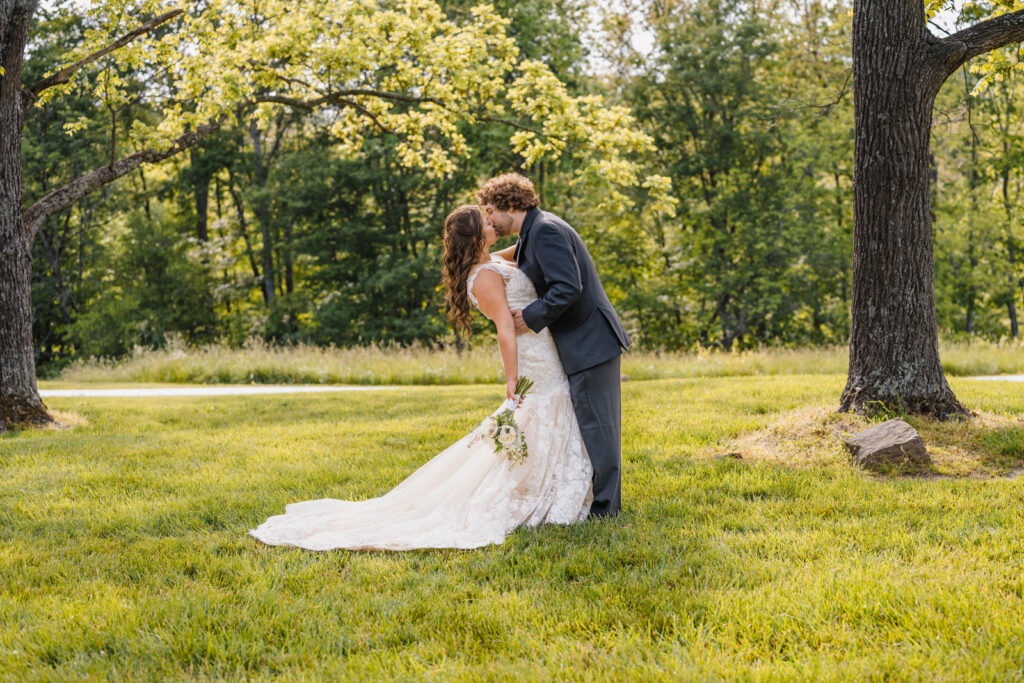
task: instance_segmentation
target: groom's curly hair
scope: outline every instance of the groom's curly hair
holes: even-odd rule
[[[491,204],[500,211],[507,211],[516,210],[525,211],[539,206],[539,200],[532,182],[524,176],[517,173],[509,173],[490,179],[477,191],[476,196],[478,202],[482,207]]]
[[[484,221],[480,207],[472,205],[462,205],[450,213],[445,220],[443,237],[444,249],[442,258],[443,272],[443,283],[445,287],[448,316],[454,324],[457,332],[462,330],[468,336],[471,332],[471,313],[467,283],[470,271],[478,259],[485,242],[483,231]]]

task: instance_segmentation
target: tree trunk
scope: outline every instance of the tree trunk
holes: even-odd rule
[[[968,193],[970,201],[970,211],[968,215],[968,261],[966,329],[967,335],[973,335],[978,296],[975,275],[978,265],[978,260],[975,247],[976,239],[974,227],[979,211],[978,200],[978,189],[981,183],[978,171],[978,139],[973,122],[972,111],[972,100],[966,87],[969,83],[965,80],[967,119],[968,126],[971,132],[971,163],[968,175]],[[964,71],[965,78],[967,78],[966,68]]]
[[[1010,198],[1009,188],[1011,167],[1007,160],[1010,151],[1005,128],[1001,131],[1004,139],[1003,143],[1004,159],[1001,170],[1002,182],[1002,192],[1008,237],[1006,241],[1008,253],[1009,268],[1007,298],[1007,305],[1011,338],[1016,340],[1019,335],[1018,322],[1016,308],[1016,241],[1013,235],[1013,203]]]
[[[840,410],[870,411],[875,405],[904,406],[912,413],[946,418],[968,414],[948,385],[939,360],[933,281],[932,215],[929,188],[929,141],[934,99],[946,75],[937,63],[920,0],[859,0],[855,3],[853,42],[855,125],[854,240],[850,364],[847,384],[842,395]]]
[[[199,241],[208,242],[208,207],[209,189],[211,178],[204,169],[200,169],[199,155],[193,147],[190,151],[190,158],[192,169],[197,175],[193,185],[194,201],[196,216],[196,230]]]
[[[262,239],[262,290],[265,302],[269,305],[273,303],[276,293],[276,280],[273,256],[275,245],[273,222],[269,206],[269,200],[265,193],[268,182],[268,171],[262,150],[259,127],[254,119],[250,124],[249,130],[256,160],[256,185],[259,191],[254,200],[254,210],[260,230]]]
[[[284,272],[284,289],[285,293],[291,295],[294,291],[293,241],[293,232],[292,223],[289,219],[283,222],[282,256],[281,260]]]
[[[1019,331],[1016,307],[1016,293],[1015,289],[1016,265],[1016,251],[1014,243],[1011,241],[1008,245],[1008,256],[1010,273],[1008,277],[1008,286],[1007,308],[1010,325],[1010,334],[1012,339],[1017,339],[1019,336]]]
[[[22,425],[42,425],[54,422],[38,393],[35,372],[35,361],[32,334],[31,289],[31,233],[27,230],[22,217],[21,135],[26,104],[20,84],[21,67],[28,28],[37,3],[0,0],[0,64],[6,72],[0,78],[0,163],[0,322],[0,432]]]
[[[248,259],[253,275],[254,280],[259,281],[261,277],[249,237],[247,224],[243,202],[235,186],[234,179],[229,167],[228,172],[229,179],[228,190],[235,204],[239,225],[239,229],[244,242]],[[266,299],[266,291],[261,286],[261,293],[263,293],[265,303],[269,305],[270,301]]]
[[[977,296],[975,281],[975,275],[978,265],[978,261],[975,251],[975,235],[972,225],[977,209],[976,202],[972,202],[973,206],[968,221],[968,231],[967,236],[968,246],[966,263],[967,267],[966,280],[966,299],[965,330],[968,335],[973,335],[976,310]]]

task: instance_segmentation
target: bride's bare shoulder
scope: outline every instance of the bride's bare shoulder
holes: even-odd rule
[[[471,275],[467,290],[469,298],[486,317],[494,321],[503,308],[507,312],[507,306],[505,296],[505,276],[496,269],[480,265]]]
[[[487,282],[492,280],[501,283],[508,277],[507,271],[503,271],[496,262],[492,261],[489,263],[479,263],[473,266],[468,274],[467,285],[471,299],[477,282]]]

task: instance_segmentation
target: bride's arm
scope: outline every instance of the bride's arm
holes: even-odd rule
[[[513,398],[518,380],[518,366],[517,341],[513,319],[507,303],[503,279],[500,275],[492,270],[486,269],[477,275],[473,283],[473,293],[478,302],[478,306],[482,313],[496,324],[499,347],[506,378],[506,398]]]
[[[513,261],[516,244],[514,244],[508,247],[497,251],[491,252],[491,256],[497,256],[507,261]]]

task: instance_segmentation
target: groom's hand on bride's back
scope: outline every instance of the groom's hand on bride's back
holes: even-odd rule
[[[531,330],[524,321],[522,313],[522,309],[514,309],[512,312],[516,335],[521,335]]]

